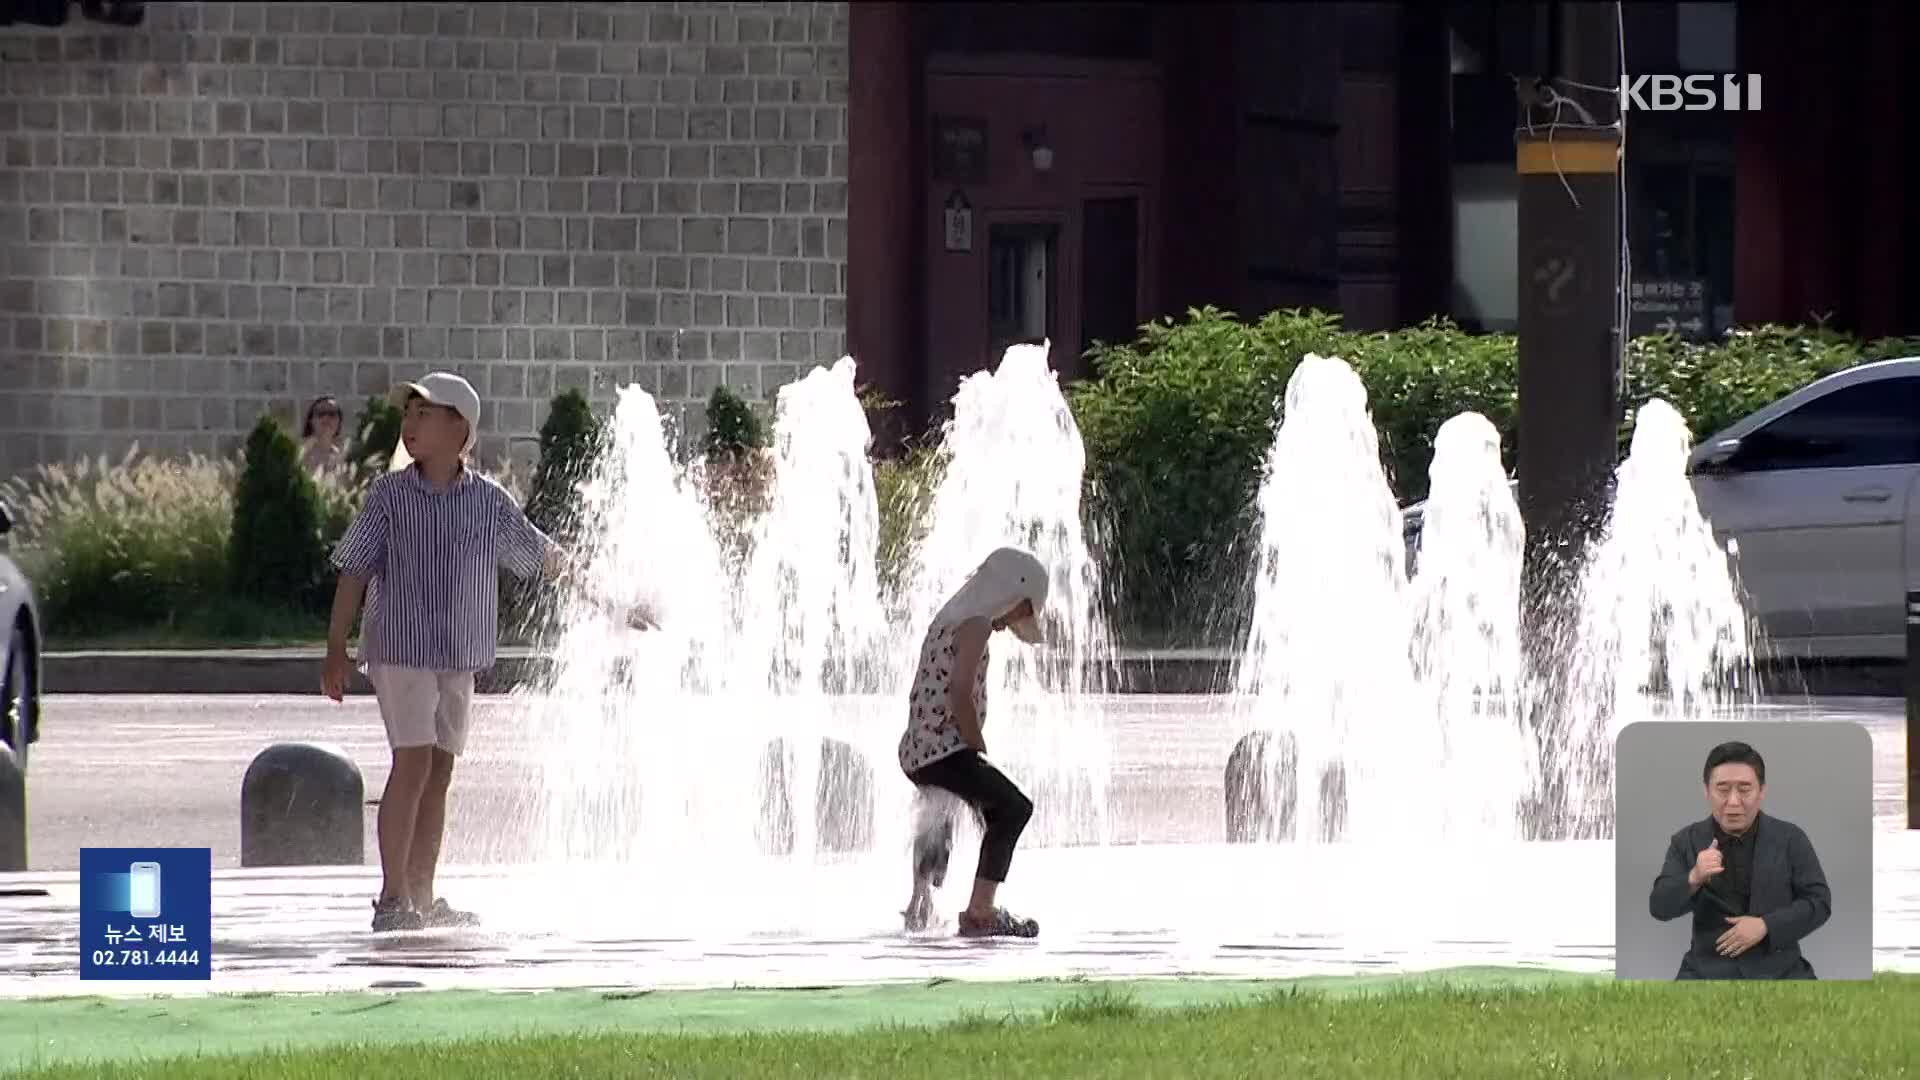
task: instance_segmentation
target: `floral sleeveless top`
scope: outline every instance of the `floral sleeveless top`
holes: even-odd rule
[[[958,624],[937,624],[930,628],[922,645],[920,661],[911,689],[908,725],[899,743],[898,754],[901,769],[909,773],[966,749],[966,744],[951,713],[952,673],[955,666],[955,634]],[[972,692],[977,714],[984,729],[987,700],[988,650],[983,649],[973,682]]]

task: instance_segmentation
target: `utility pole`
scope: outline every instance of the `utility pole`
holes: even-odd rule
[[[1586,831],[1596,807],[1570,805],[1569,791],[1609,791],[1612,771],[1562,740],[1577,728],[1565,713],[1568,652],[1583,647],[1573,639],[1577,574],[1590,536],[1604,518],[1605,496],[1618,454],[1621,337],[1625,332],[1621,285],[1619,46],[1615,3],[1556,2],[1550,10],[1558,59],[1550,78],[1518,84],[1522,120],[1515,133],[1518,186],[1518,354],[1517,495],[1528,538],[1524,585],[1529,666],[1544,681],[1529,722],[1541,739],[1544,788],[1531,813],[1529,834],[1560,839]],[[1596,773],[1575,778],[1569,770],[1590,768]]]
[[[1624,332],[1618,184],[1622,183],[1618,93],[1619,43],[1614,3],[1582,2],[1558,3],[1560,77],[1521,88],[1523,120],[1515,135],[1518,182],[1518,499],[1530,538],[1530,591],[1559,599],[1567,594],[1565,573],[1572,569],[1605,508],[1604,493],[1616,462],[1620,416],[1620,342]],[[1612,92],[1581,88],[1574,83],[1614,88]]]

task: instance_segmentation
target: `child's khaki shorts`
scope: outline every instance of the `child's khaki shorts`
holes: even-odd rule
[[[391,748],[402,749],[433,746],[457,757],[463,752],[467,737],[474,686],[473,672],[441,672],[369,663],[366,674],[374,687]]]

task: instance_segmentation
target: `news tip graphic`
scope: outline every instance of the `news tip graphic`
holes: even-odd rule
[[[209,848],[82,848],[81,853],[80,976],[82,980],[209,980],[211,976],[211,852]]]

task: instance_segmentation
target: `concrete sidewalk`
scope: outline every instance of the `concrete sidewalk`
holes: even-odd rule
[[[1036,848],[1022,852],[1021,908],[1043,922],[1038,940],[976,940],[956,937],[951,918],[965,894],[950,883],[938,898],[942,924],[918,934],[901,930],[898,859],[892,850],[814,859],[746,855],[713,860],[671,891],[657,890],[646,862],[443,866],[438,891],[484,919],[482,927],[376,934],[368,926],[380,871],[371,865],[215,870],[212,883],[213,973],[210,982],[82,981],[79,977],[79,880],[75,871],[0,874],[0,1013],[22,998],[440,990],[797,988],[895,982],[1191,978],[1243,980],[1407,971],[1474,965],[1610,971],[1612,854],[1571,843],[1526,852],[1528,868],[1581,893],[1547,925],[1515,926],[1510,913],[1474,908],[1470,897],[1423,904],[1423,923],[1380,932],[1389,890],[1271,902],[1308,865],[1325,868],[1327,859],[1278,846],[1146,845],[1106,848]],[[1911,918],[1876,900],[1877,945],[1896,952],[1913,941]],[[1447,863],[1475,871],[1512,864],[1520,849],[1508,844]],[[1897,894],[1912,881],[1899,867],[1893,844],[1875,891]],[[1333,853],[1341,875],[1361,875],[1360,856]],[[1416,866],[1441,865],[1430,852]]]
[[[957,938],[951,921],[966,892],[950,880],[935,902],[942,924],[919,934],[901,930],[903,852],[889,849],[820,858],[755,856],[710,843],[707,864],[660,890],[653,859],[592,863],[531,863],[443,866],[436,890],[483,919],[481,927],[375,934],[368,925],[381,874],[374,865],[216,870],[212,880],[213,977],[202,982],[82,981],[79,977],[79,876],[74,870],[0,874],[0,1013],[31,997],[374,991],[399,988],[466,990],[793,988],[944,979],[969,980],[1208,978],[1242,980],[1414,971],[1470,965],[1612,972],[1615,857],[1611,842],[1428,844],[1384,863],[1369,846],[1180,844],[1022,849],[1018,909],[1040,920],[1044,932],[1034,941]],[[1881,832],[1873,837],[1871,968],[1920,971],[1920,834]],[[1553,910],[1517,915],[1471,891],[1434,891],[1410,913],[1392,885],[1403,880],[1491,880],[1515,870],[1562,891]],[[1300,881],[1340,881],[1339,889],[1299,891]]]
[[[124,650],[48,651],[44,656],[44,690],[54,694],[221,694],[276,695],[317,693],[324,649],[317,647],[212,650]],[[1191,649],[1120,650],[1112,678],[1115,693],[1211,693],[1231,690],[1235,655],[1225,650]],[[480,693],[500,693],[539,679],[551,669],[551,656],[524,648],[501,648],[496,666],[479,678]],[[371,694],[364,678],[355,678],[351,693]]]

